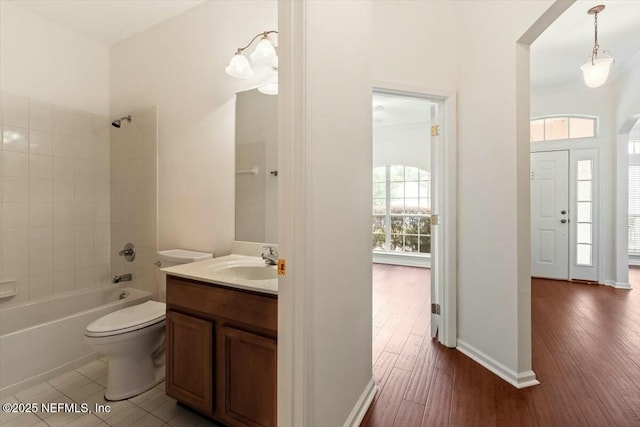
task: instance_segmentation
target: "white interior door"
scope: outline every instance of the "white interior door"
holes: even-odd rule
[[[569,153],[566,151],[538,152],[531,154],[531,234],[532,239],[531,264],[532,276],[568,280],[569,274]]]
[[[440,214],[442,205],[443,189],[443,142],[441,126],[441,102],[436,102],[431,108],[431,210],[432,214],[431,221],[431,305],[431,338],[435,337],[438,331],[442,317],[441,309],[442,305],[444,260],[444,237],[441,228],[441,223],[443,219]]]

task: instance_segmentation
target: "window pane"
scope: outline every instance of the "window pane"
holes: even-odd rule
[[[403,198],[404,196],[404,183],[402,182],[392,182],[390,185],[390,196],[393,198]]]
[[[404,225],[403,221],[403,217],[399,216],[395,216],[391,217],[391,233],[394,234],[402,234],[403,232]]]
[[[592,201],[591,192],[591,188],[592,184],[591,181],[579,181],[578,184],[578,191],[577,200],[580,201]]]
[[[384,183],[386,180],[386,167],[382,166],[383,167],[377,167],[373,168],[373,182],[380,182]]]
[[[405,213],[410,214],[418,214],[420,213],[419,208],[419,199],[417,198],[410,198],[412,199],[407,198],[406,200],[405,198]]]
[[[420,198],[420,213],[424,215],[429,214],[431,210],[430,207],[430,199],[428,198]]]
[[[378,250],[384,250],[385,240],[385,234],[375,233],[374,232],[373,237],[372,248]]]
[[[418,245],[419,243],[418,236],[405,236],[405,240],[404,251],[407,252],[418,252]]]
[[[592,221],[591,210],[591,202],[581,202],[577,203],[577,218],[578,222],[590,222]]]
[[[404,213],[404,199],[391,199],[390,202],[390,213],[393,214],[400,214]]]
[[[419,188],[420,193],[420,197],[430,197],[430,185],[429,181],[420,181]]]
[[[405,228],[404,230],[405,234],[418,234],[419,222],[419,218],[417,217],[405,217],[404,220]]]
[[[589,266],[592,264],[591,259],[591,254],[592,246],[588,244],[577,244],[577,265],[585,265]]]
[[[568,117],[559,117],[557,118],[549,118],[545,119],[545,140],[550,141],[548,140],[568,139]]]
[[[404,181],[404,166],[391,166],[390,169],[390,180],[391,182],[395,182]]]
[[[419,179],[419,169],[415,167],[411,167],[407,166],[406,168],[405,166],[405,181],[418,181]]]
[[[592,180],[592,160],[579,160],[577,163],[577,180]]]
[[[592,242],[592,225],[587,223],[588,224],[578,224],[577,227],[577,242],[580,243],[584,243],[591,244]]]
[[[405,182],[405,197],[408,198],[415,198],[419,197],[419,184],[416,180],[412,182]]]
[[[401,234],[392,234],[391,236],[390,249],[392,251],[402,251],[403,249],[403,235]]]
[[[374,183],[373,186],[373,198],[383,198],[383,200],[386,196],[386,185],[383,181],[383,183]]]
[[[544,119],[538,120],[532,120],[530,123],[530,141],[535,142],[544,141]]]
[[[420,236],[419,240],[420,244],[419,251],[421,253],[430,253],[431,237],[429,236]]]
[[[430,217],[420,217],[419,226],[419,234],[424,235],[430,235]]]
[[[372,202],[373,210],[372,214],[385,214],[386,212],[386,200],[384,199],[373,199],[373,204]]]
[[[385,233],[385,216],[374,216],[373,219],[373,227],[372,229],[373,233]]]
[[[570,133],[569,137],[572,138],[595,137],[595,120],[588,118],[570,118],[570,125],[569,127]]]
[[[430,172],[422,169],[420,169],[420,180],[430,180]]]

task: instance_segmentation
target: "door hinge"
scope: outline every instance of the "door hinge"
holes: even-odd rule
[[[431,303],[431,313],[434,314],[440,315],[441,313],[441,308],[440,304]]]
[[[431,127],[431,136],[439,136],[440,134],[440,126],[438,125],[434,125],[432,126]]]
[[[432,214],[430,217],[430,224],[433,225],[438,225],[439,223],[439,215],[435,214]]]
[[[287,275],[286,274],[286,263],[285,259],[278,259],[277,264],[277,274],[281,276]]]

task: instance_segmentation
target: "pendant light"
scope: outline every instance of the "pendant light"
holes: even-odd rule
[[[252,66],[267,67],[271,70],[271,76],[257,89],[264,94],[273,95],[278,93],[278,80],[277,76],[278,68],[278,59],[275,45],[269,35],[278,33],[275,29],[257,34],[245,47],[238,48],[225,70],[227,74],[235,78],[242,79],[247,79],[253,76],[254,72]],[[250,56],[251,62],[245,55],[245,50],[249,48],[259,37],[260,39]]]
[[[580,67],[583,73],[583,77],[586,85],[591,88],[596,88],[601,86],[607,81],[611,66],[614,62],[614,58],[608,51],[604,50],[599,55],[598,32],[598,14],[605,9],[605,5],[598,5],[591,8],[586,12],[590,15],[594,15],[594,31],[595,29],[594,46],[591,55],[584,64]]]

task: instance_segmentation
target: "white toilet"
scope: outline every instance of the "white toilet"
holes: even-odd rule
[[[107,385],[105,396],[106,400],[123,400],[142,393],[163,381],[165,377],[164,356],[164,349],[166,304],[155,301],[147,301],[141,304],[124,308],[108,314],[90,323],[85,330],[86,342],[97,352],[108,357],[108,366]],[[171,262],[175,265],[192,262],[199,257],[203,259],[211,258],[213,254],[196,253],[191,251],[177,250],[182,252],[183,258],[178,260],[174,249]],[[160,261],[164,264],[163,257],[159,251]]]
[[[106,400],[123,400],[148,390],[164,380],[165,370],[163,363],[164,345],[164,330],[166,307],[164,303],[152,301],[147,302],[122,309],[103,316],[88,325],[85,332],[86,342],[97,352],[108,357],[108,366],[107,385],[105,396]]]

